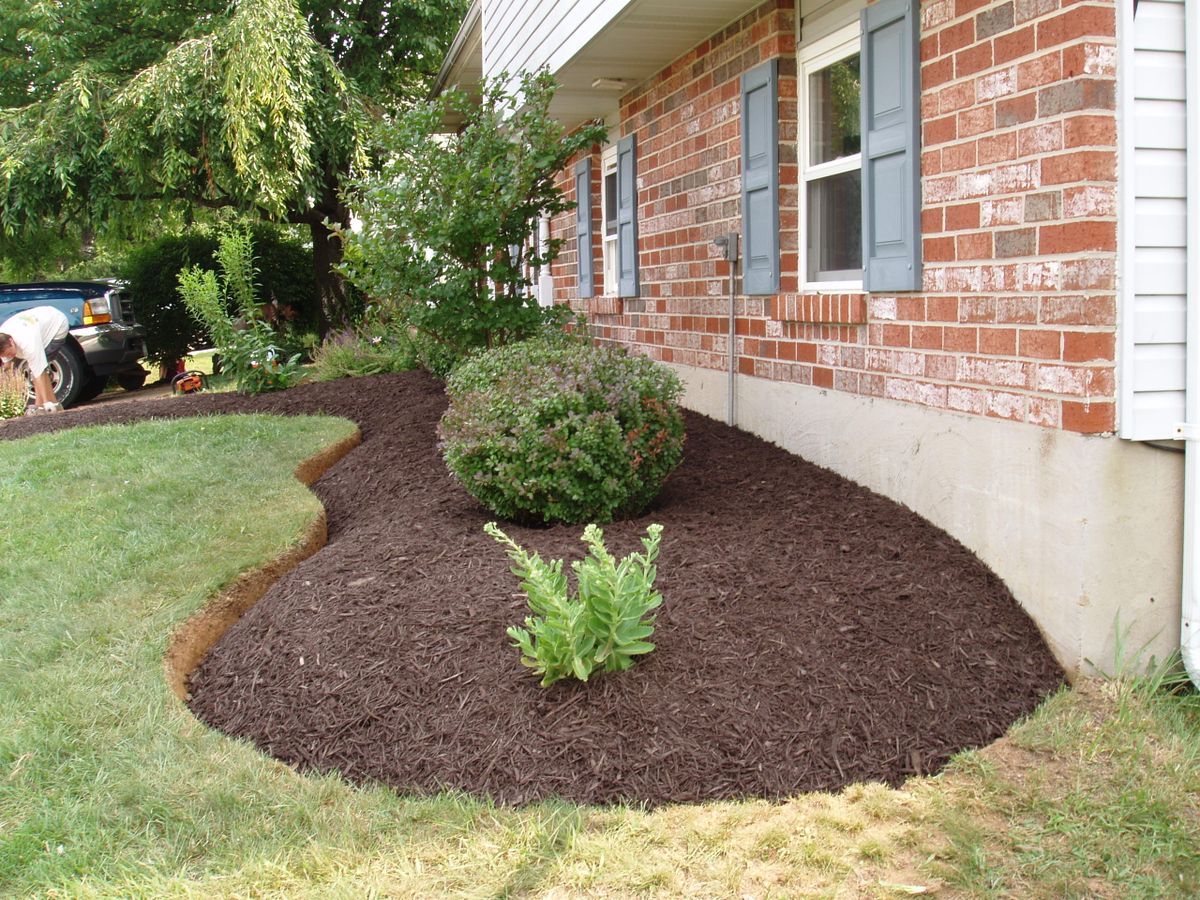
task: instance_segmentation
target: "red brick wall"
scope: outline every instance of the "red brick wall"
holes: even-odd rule
[[[1109,0],[934,0],[921,5],[924,292],[898,295],[799,294],[796,65],[793,3],[773,0],[687,53],[621,101],[621,133],[637,132],[641,297],[577,301],[576,255],[565,252],[555,267],[556,295],[588,312],[598,338],[619,341],[661,360],[721,370],[726,364],[727,268],[710,242],[719,233],[740,229],[740,74],[766,59],[780,58],[780,116],[782,292],[778,297],[738,298],[737,349],[742,374],[1082,432],[1110,432],[1114,427],[1116,218],[1115,9]],[[601,286],[599,231],[599,155],[594,182],[596,281]],[[574,223],[565,215],[554,222],[554,235],[573,240]]]

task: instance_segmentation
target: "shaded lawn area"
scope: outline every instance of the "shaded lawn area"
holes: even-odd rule
[[[963,755],[941,778],[912,778],[901,792],[873,784],[776,803],[745,801],[640,809],[582,806],[553,800],[511,810],[456,793],[414,799],[377,786],[349,787],[340,777],[302,775],[198,724],[165,688],[161,661],[168,634],[223,583],[293,543],[317,511],[315,501],[289,476],[296,463],[347,432],[343,422],[238,417],[77,432],[0,445],[0,502],[21,528],[5,531],[0,576],[0,894],[56,891],[70,896],[255,895],[263,896],[420,895],[754,895],[898,896],[919,885],[977,894],[1146,896],[1177,891],[1197,878],[1200,720],[1193,697],[1161,697],[1127,684],[1061,693],[999,745]],[[31,423],[0,427],[0,438],[16,436]],[[172,412],[203,408],[189,400]]]

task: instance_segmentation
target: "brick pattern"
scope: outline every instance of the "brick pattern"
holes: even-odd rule
[[[728,365],[728,266],[711,240],[722,234],[740,230],[740,74],[769,59],[779,59],[782,289],[797,290],[796,71],[793,4],[788,0],[771,0],[696,47],[621,99],[621,134],[637,134],[640,297],[623,299],[620,315],[610,314],[611,298],[578,299],[573,214],[558,215],[552,223],[552,237],[562,239],[564,251],[553,266],[556,302],[570,303],[588,316],[597,338],[628,344],[657,359],[718,369]],[[741,298],[737,300],[739,334],[765,336],[772,297]],[[574,199],[569,169],[562,174],[560,186]],[[599,217],[599,175],[594,182],[593,207]],[[599,238],[594,247],[599,286],[601,254]],[[593,171],[600,172],[600,148],[595,149]],[[598,236],[602,227],[597,217],[593,231]]]
[[[923,292],[896,296],[799,293],[796,81],[792,3],[768,2],[670,65],[621,100],[622,133],[638,133],[641,298],[627,299],[618,313],[583,300],[598,339],[622,342],[656,359],[719,369],[727,364],[728,270],[709,241],[719,233],[740,228],[740,74],[765,59],[780,57],[782,292],[778,297],[738,298],[736,350],[741,373],[1085,433],[1111,432],[1115,424],[1116,215],[1115,10],[1112,0],[928,0],[921,5]],[[555,268],[558,300],[575,303],[574,259],[565,253]],[[555,235],[570,242],[575,228],[566,215],[555,222]]]
[[[781,294],[773,299],[771,317],[786,322],[844,324],[862,325],[867,323],[867,302],[864,293],[848,294]]]
[[[936,0],[922,6],[923,209],[926,309],[879,309],[880,328],[909,327],[909,349],[925,352],[927,366],[945,366],[944,407],[1085,432],[1110,432],[1115,424],[1116,121],[1115,110],[1115,9],[1111,1],[1023,0],[981,4],[954,0]],[[952,350],[953,369],[939,358]],[[940,389],[933,405],[944,405]]]
[[[623,302],[621,298],[608,296],[598,296],[588,301],[587,310],[591,315],[614,316],[619,316],[623,314]]]

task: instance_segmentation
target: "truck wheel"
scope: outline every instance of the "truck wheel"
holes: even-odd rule
[[[108,382],[108,375],[95,375],[86,381],[78,394],[75,403],[81,403],[89,401],[100,395],[104,390]]]
[[[76,402],[87,380],[85,365],[76,352],[69,346],[63,346],[48,359],[51,383],[57,400],[63,407],[68,407]]]
[[[134,391],[139,389],[144,385],[149,373],[139,365],[138,367],[117,372],[116,375],[117,382],[125,391]]]

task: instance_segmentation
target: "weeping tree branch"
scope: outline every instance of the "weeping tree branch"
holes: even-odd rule
[[[208,209],[241,209],[255,216],[309,227],[326,269],[314,271],[331,321],[344,316],[346,291],[335,269],[342,247],[325,223],[344,225],[350,220],[342,193],[349,175],[370,170],[373,121],[404,104],[406,85],[428,70],[430,50],[447,47],[467,0],[438,4],[408,0],[365,0],[350,8],[338,0],[190,0],[56,0],[55,4],[25,4],[16,0],[0,0],[0,15],[11,7],[27,41],[0,40],[0,69],[29,85],[25,91],[5,91],[3,97],[37,97],[22,107],[0,110],[0,223],[8,235],[43,227],[47,221],[101,222],[140,202],[178,202]],[[78,47],[95,50],[81,57]]]

